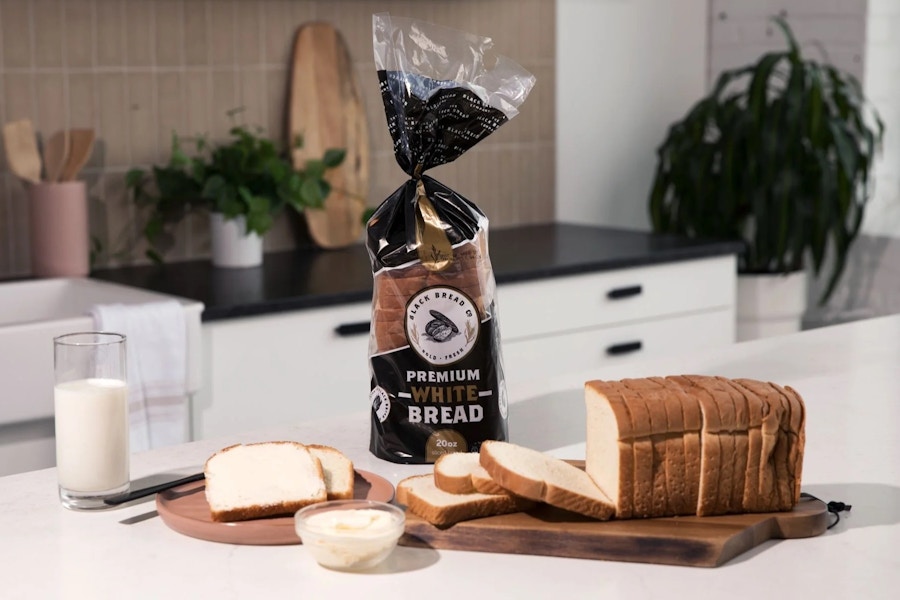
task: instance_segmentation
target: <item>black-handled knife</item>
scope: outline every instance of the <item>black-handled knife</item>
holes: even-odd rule
[[[122,504],[147,496],[189,483],[200,481],[205,479],[204,473],[198,473],[180,479],[123,493],[104,499],[104,503],[111,506]]]

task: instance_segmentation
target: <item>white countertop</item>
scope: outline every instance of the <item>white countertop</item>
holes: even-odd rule
[[[152,499],[119,509],[95,513],[71,512],[59,506],[54,469],[0,478],[0,596],[6,598],[162,598],[172,596],[225,599],[266,597],[327,598],[607,598],[749,598],[894,598],[900,585],[900,386],[900,316],[891,316],[662,360],[630,363],[511,390],[511,440],[569,458],[583,458],[584,422],[581,386],[585,379],[659,375],[691,372],[766,379],[795,387],[806,399],[808,414],[803,489],[825,500],[841,500],[854,506],[837,527],[814,539],[770,541],[716,569],[665,566],[529,556],[398,548],[386,563],[367,573],[340,573],[318,567],[302,546],[234,546],[188,538],[168,529],[158,516]],[[136,454],[131,462],[134,485],[197,471],[210,453],[232,442],[284,438],[333,445],[349,454],[358,468],[378,473],[395,483],[404,476],[428,471],[431,467],[394,465],[368,454],[368,413],[362,412],[347,418],[301,424]]]

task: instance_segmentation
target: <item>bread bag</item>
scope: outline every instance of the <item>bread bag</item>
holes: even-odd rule
[[[402,463],[429,463],[447,452],[477,451],[483,441],[507,439],[506,398],[496,317],[495,284],[488,252],[488,219],[474,203],[427,175],[426,170],[453,161],[515,115],[534,83],[534,77],[512,61],[490,54],[492,40],[418,21],[379,14],[372,19],[375,61],[396,160],[410,178],[381,204],[367,223],[367,244],[374,280],[369,356],[371,380],[371,452],[381,458]]]

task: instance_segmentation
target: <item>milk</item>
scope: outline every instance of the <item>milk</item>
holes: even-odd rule
[[[100,492],[120,488],[129,482],[129,444],[127,387],[124,381],[113,379],[91,378],[56,384],[54,392],[57,466],[60,487],[66,490],[78,492]]]

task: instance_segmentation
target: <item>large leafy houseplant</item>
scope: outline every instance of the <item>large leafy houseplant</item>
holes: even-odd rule
[[[697,237],[741,239],[746,248],[739,258],[739,272],[747,274],[786,273],[802,269],[807,255],[817,276],[826,264],[832,264],[820,302],[824,304],[833,292],[845,266],[850,246],[858,234],[871,187],[870,170],[885,127],[877,114],[865,101],[858,82],[829,65],[804,58],[789,26],[782,18],[773,19],[787,38],[788,50],[766,54],[755,64],[722,73],[710,94],[693,106],[683,120],[674,124],[658,151],[658,165],[648,205],[654,231]],[[825,261],[830,246],[834,260]]]
[[[181,138],[173,134],[170,159],[165,166],[154,166],[149,173],[141,169],[133,169],[126,174],[126,183],[138,205],[146,208],[149,212],[143,232],[150,245],[147,256],[156,262],[162,262],[159,246],[164,245],[170,227],[194,210],[201,209],[222,214],[227,220],[243,216],[246,220],[246,230],[262,236],[271,228],[274,216],[289,206],[301,213],[306,208],[320,208],[331,189],[324,177],[327,169],[338,166],[344,159],[345,152],[340,149],[327,150],[321,159],[309,159],[302,170],[294,169],[287,154],[279,150],[273,142],[239,125],[231,129],[229,142],[212,146],[203,138],[194,139],[194,152],[191,156],[184,150]]]

